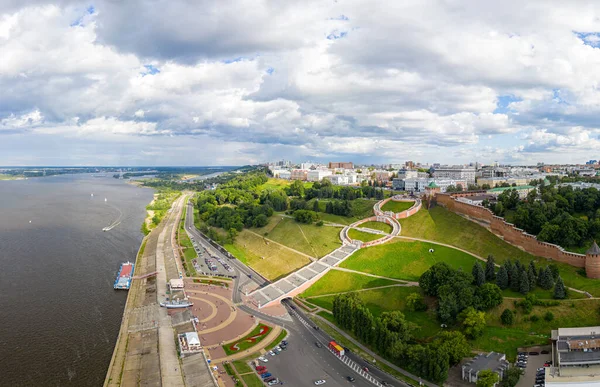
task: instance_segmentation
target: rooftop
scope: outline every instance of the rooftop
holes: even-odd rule
[[[536,188],[534,186],[526,185],[520,185],[522,186],[506,187],[499,187],[493,188],[487,191],[488,192],[502,192],[510,189],[523,190],[528,189],[532,189]]]
[[[589,250],[587,250],[586,254],[595,255],[600,255],[600,249],[597,244],[595,240]]]
[[[505,354],[493,352],[491,352],[486,355],[482,354],[476,356],[470,361],[464,364],[463,367],[471,372],[478,372],[487,369],[489,369],[493,371],[504,368],[507,368],[509,364],[505,358]]]

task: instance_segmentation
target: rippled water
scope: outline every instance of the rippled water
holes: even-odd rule
[[[144,208],[152,199],[153,191],[136,187],[111,177],[93,177],[89,175],[70,175],[15,181],[0,181],[0,386],[102,386],[117,337],[127,292],[113,290],[112,286],[121,261],[134,260],[142,238],[140,230],[145,214]],[[101,230],[120,218],[121,223],[108,233]]]

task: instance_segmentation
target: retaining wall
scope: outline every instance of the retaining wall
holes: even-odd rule
[[[600,259],[591,259],[582,254],[573,253],[566,251],[560,246],[554,244],[538,241],[535,236],[527,233],[523,230],[518,228],[513,224],[507,222],[501,217],[495,216],[492,211],[484,207],[457,201],[454,195],[437,193],[436,198],[436,202],[450,210],[488,224],[491,231],[512,245],[519,247],[531,254],[565,263],[577,267],[586,267],[586,262],[589,258],[588,266],[590,272],[586,275],[591,278],[600,278]],[[462,192],[459,196],[468,196],[470,195]]]
[[[386,215],[392,217],[396,219],[403,219],[413,215],[421,209],[422,203],[420,199],[411,199],[403,197],[397,195],[392,197],[385,199],[376,203],[374,207],[374,211],[375,215],[382,216]],[[398,213],[394,213],[390,211],[385,212],[380,209],[389,201],[402,202],[414,202],[413,206],[406,210],[402,211]]]

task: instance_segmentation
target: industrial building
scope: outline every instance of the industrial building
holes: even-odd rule
[[[462,380],[472,383],[477,382],[479,372],[486,370],[490,370],[498,374],[500,380],[502,380],[506,371],[509,367],[509,363],[506,359],[506,355],[501,353],[491,352],[487,354],[480,354],[476,356],[471,360],[462,366]]]
[[[545,382],[548,387],[569,387],[573,386],[600,387],[600,326],[595,327],[561,328],[552,331],[553,351],[553,366],[547,368]]]

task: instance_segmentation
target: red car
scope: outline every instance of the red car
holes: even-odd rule
[[[264,366],[259,366],[261,365],[257,366],[256,365],[256,369],[257,371],[266,370],[266,367]]]
[[[260,375],[264,374],[268,372],[266,368],[258,371],[257,371],[259,375]]]

